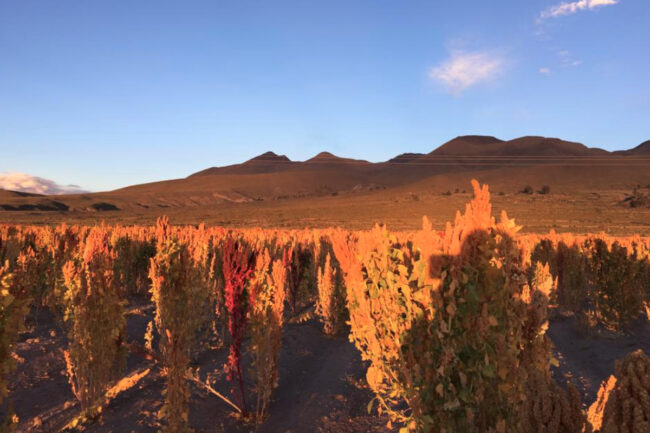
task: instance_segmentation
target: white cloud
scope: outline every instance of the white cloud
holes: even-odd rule
[[[547,67],[542,67],[539,69],[539,73],[543,75],[550,75],[551,73],[551,69]]]
[[[554,18],[566,15],[571,15],[583,10],[593,10],[600,7],[618,4],[619,0],[579,0],[577,1],[560,3],[547,9],[540,14],[540,19]]]
[[[50,195],[83,193],[84,191],[79,186],[73,185],[60,185],[54,181],[31,175],[16,172],[10,173],[0,173],[0,189],[31,193]]]
[[[449,58],[441,64],[432,68],[429,72],[429,76],[440,83],[451,93],[457,95],[470,87],[483,82],[487,82],[492,80],[502,73],[505,65],[504,59],[500,56],[483,52],[478,52],[468,53],[460,51],[454,51]]]

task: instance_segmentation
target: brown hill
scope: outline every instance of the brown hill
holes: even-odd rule
[[[423,156],[424,158],[425,154],[419,153],[403,153],[401,154],[388,160],[387,163],[413,163],[419,161]]]
[[[369,162],[364,160],[360,160],[348,158],[343,158],[335,155],[329,152],[324,151],[309,159],[305,161],[305,164],[369,164]]]
[[[258,164],[290,162],[291,160],[285,155],[278,155],[271,151],[268,151],[243,163],[249,165],[254,165]]]
[[[12,199],[18,197],[45,197],[44,195],[40,194],[24,192],[1,189],[0,190],[0,199]]]
[[[61,200],[38,194],[6,190],[0,189],[0,210],[9,211],[65,211],[69,210],[69,206],[62,202]]]
[[[508,141],[504,141],[490,136],[460,136],[444,144],[427,155],[431,157],[440,157],[444,156],[482,158],[503,157],[545,157],[552,156],[563,157],[607,155],[609,153],[601,149],[590,148],[580,143],[566,141],[556,138],[549,138],[538,136],[526,136]]]
[[[650,139],[644,142],[633,148],[628,150],[618,151],[612,153],[618,155],[637,156],[650,156]]]
[[[468,135],[466,136],[459,136],[447,142],[428,154],[429,155],[437,155],[441,156],[448,155],[452,155],[456,156],[460,155],[464,156],[473,155],[485,155],[491,153],[497,144],[502,143],[504,141],[492,136]]]
[[[351,169],[351,165],[358,164],[364,165],[369,164],[367,161],[339,157],[329,152],[322,152],[311,158],[305,161],[291,161],[286,155],[278,155],[270,151],[262,154],[240,164],[236,164],[222,167],[214,167],[195,173],[188,177],[213,175],[234,174],[258,174],[291,171],[311,171],[317,169],[331,168],[336,166],[340,166],[347,170]]]
[[[189,177],[198,176],[202,176],[220,174],[258,174],[282,171],[288,168],[294,164],[286,155],[278,155],[271,151],[269,151],[250,159],[244,162],[244,163],[221,167],[212,167],[190,175]]]

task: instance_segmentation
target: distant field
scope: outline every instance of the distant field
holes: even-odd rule
[[[261,227],[306,228],[339,226],[350,229],[370,228],[375,223],[384,223],[396,230],[420,228],[422,215],[428,216],[436,227],[442,229],[447,221],[453,220],[456,210],[461,209],[471,197],[469,191],[445,195],[438,191],[422,191],[410,192],[408,188],[397,190],[381,191],[333,196],[283,199],[243,203],[216,203],[211,205],[161,208],[153,210],[142,210],[91,212],[0,212],[0,222],[13,223],[56,224],[64,222],[90,224],[94,223],[151,224],[159,215],[167,214],[174,224],[197,224],[203,222],[207,224],[237,227]],[[553,229],[559,232],[590,233],[604,232],[617,235],[650,235],[650,208],[632,208],[619,203],[630,190],[608,191],[603,193],[585,192],[538,194],[529,195],[511,192],[500,195],[497,190],[492,193],[493,208],[496,215],[503,209],[523,227],[522,231],[543,233]]]

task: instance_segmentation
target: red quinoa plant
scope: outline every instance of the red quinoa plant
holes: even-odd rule
[[[236,381],[239,391],[239,403],[244,417],[248,415],[241,364],[242,351],[242,344],[246,333],[247,317],[249,310],[249,295],[247,289],[247,282],[254,268],[254,255],[246,244],[240,240],[230,237],[224,243],[222,249],[222,256],[223,264],[222,269],[225,285],[225,300],[228,313],[228,326],[231,338],[228,361],[229,380]],[[233,384],[232,393],[236,395],[236,388]]]

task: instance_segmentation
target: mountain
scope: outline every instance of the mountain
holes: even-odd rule
[[[503,140],[490,136],[469,135],[456,137],[428,153],[403,153],[387,161],[376,163],[338,156],[328,152],[322,152],[305,161],[292,161],[286,156],[269,151],[241,163],[208,168],[184,178],[135,185],[108,192],[50,196],[44,197],[0,191],[0,210],[15,211],[32,211],[36,216],[42,211],[54,211],[79,215],[102,212],[103,218],[111,212],[123,215],[154,215],[191,209],[208,217],[222,207],[238,206],[247,203],[276,203],[280,209],[285,201],[296,204],[314,199],[371,196],[376,204],[383,203],[395,194],[425,194],[429,191],[466,189],[470,178],[484,179],[496,188],[515,192],[529,184],[536,188],[549,184],[554,191],[565,189],[586,191],[592,189],[624,190],[633,186],[650,184],[650,157],[645,157],[650,147],[649,141],[627,151],[612,153],[561,139],[532,136]],[[238,221],[254,216],[241,214]]]
[[[367,173],[381,177],[386,177],[387,173],[401,170],[396,165],[411,166],[407,177],[430,175],[432,170],[446,170],[442,166],[455,170],[462,166],[531,164],[554,162],[564,162],[572,158],[606,157],[614,154],[601,149],[588,147],[583,144],[559,139],[536,136],[527,136],[507,141],[492,136],[468,135],[454,138],[427,154],[417,153],[403,153],[383,163],[371,163],[367,161],[340,157],[328,152],[322,152],[305,161],[292,161],[284,155],[278,155],[269,151],[242,163],[221,167],[213,167],[193,174],[188,177],[222,174],[257,174],[293,171],[300,172],[317,170]],[[641,146],[627,152],[642,153]]]

